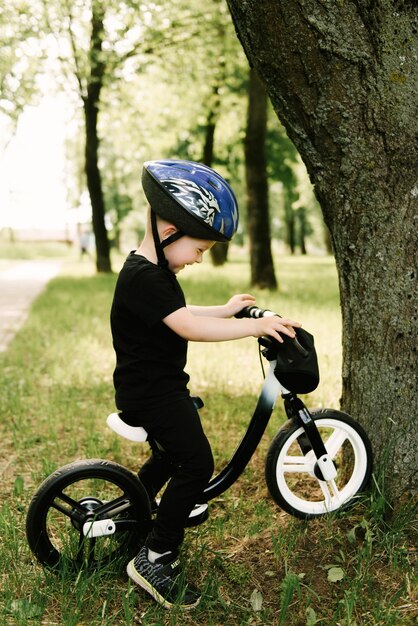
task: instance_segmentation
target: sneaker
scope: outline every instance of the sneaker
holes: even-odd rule
[[[184,609],[190,609],[194,607],[199,603],[200,597],[198,590],[185,582],[177,555],[173,553],[160,557],[155,563],[151,563],[148,559],[148,548],[144,545],[138,554],[133,560],[128,563],[127,570],[128,576],[136,583],[145,590],[160,604],[166,608],[170,608],[175,605]]]

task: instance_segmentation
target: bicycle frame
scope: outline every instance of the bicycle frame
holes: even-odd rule
[[[321,480],[332,480],[337,474],[335,466],[324,445],[315,423],[303,402],[296,396],[283,387],[277,379],[274,372],[277,360],[270,360],[269,368],[252,417],[242,440],[225,468],[209,482],[203,493],[203,501],[208,501],[225,492],[238,478],[242,473],[253,455],[264,433],[273,411],[276,400],[279,394],[283,397],[286,413],[289,419],[296,420],[304,430],[304,434],[297,439],[304,454],[313,449],[317,461],[315,467],[315,475]]]
[[[218,475],[211,479],[203,494],[204,502],[216,497],[227,490],[237,479],[246,467],[258,445],[270,419],[278,394],[283,390],[285,391],[277,379],[274,374],[275,361],[271,361],[269,369],[266,377],[256,406],[253,415],[242,440],[227,465]]]

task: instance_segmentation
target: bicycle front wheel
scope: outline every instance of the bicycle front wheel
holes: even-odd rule
[[[132,557],[142,544],[150,527],[151,519],[149,499],[138,477],[122,466],[113,462],[95,459],[73,462],[57,470],[42,483],[29,505],[26,522],[26,532],[29,546],[42,565],[77,570],[84,566],[91,570],[109,566],[122,567]]]
[[[302,427],[290,420],[278,431],[270,446],[266,460],[265,475],[268,488],[273,500],[285,511],[299,518],[308,519],[326,514],[346,507],[353,503],[356,495],[363,491],[369,482],[372,470],[372,451],[370,441],[364,429],[347,414],[340,411],[324,409],[311,412],[325,446],[337,469],[337,477],[331,481],[321,480],[316,464],[316,458],[312,449],[303,453],[300,444],[303,440],[306,444],[306,436]]]

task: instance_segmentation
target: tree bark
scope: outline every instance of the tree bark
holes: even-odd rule
[[[98,165],[98,152],[99,142],[97,130],[97,110],[96,103],[90,102],[88,98],[84,104],[86,132],[85,159],[85,168],[87,184],[92,208],[92,221],[96,247],[96,268],[98,272],[111,272],[110,254],[110,250],[106,227],[105,226],[105,209],[100,172]]]
[[[267,169],[265,149],[267,122],[267,94],[264,86],[253,69],[250,69],[247,125],[245,141],[245,162],[247,193],[247,226],[250,245],[251,285],[263,288],[275,289],[277,286],[271,248]]]
[[[304,160],[330,232],[338,270],[343,324],[343,384],[342,407],[363,423],[371,437],[378,466],[386,465],[386,486],[393,499],[417,487],[418,428],[412,423],[418,412],[416,367],[417,359],[417,169],[418,157],[416,87],[418,83],[417,42],[417,12],[413,2],[397,0],[325,2],[317,0],[227,0],[238,34],[249,59],[265,82],[273,106]]]
[[[102,57],[103,25],[104,13],[100,3],[92,2],[92,27],[90,47],[90,75],[87,87],[87,94],[82,96],[84,108],[86,136],[85,153],[85,170],[89,194],[92,207],[92,220],[96,246],[96,268],[98,272],[111,272],[110,247],[105,222],[105,207],[101,176],[98,161],[99,139],[97,126],[101,91],[103,84],[105,69]]]

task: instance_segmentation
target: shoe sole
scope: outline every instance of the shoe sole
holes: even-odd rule
[[[134,567],[133,562],[129,562],[127,566],[127,573],[130,578],[143,589],[151,595],[153,599],[165,608],[169,609],[176,606],[185,610],[194,609],[199,603],[200,599],[199,597],[195,603],[186,605],[179,603],[180,604],[172,603],[167,600],[144,578],[136,571]]]

